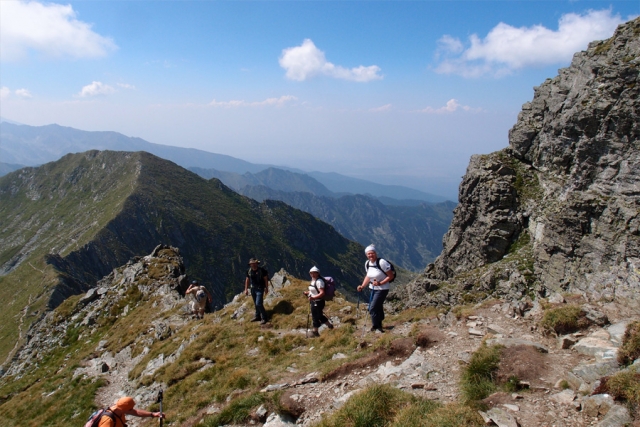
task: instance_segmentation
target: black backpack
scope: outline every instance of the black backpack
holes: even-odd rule
[[[392,276],[389,282],[387,283],[389,283],[393,282],[396,278],[397,273],[394,266],[390,261],[386,260],[385,261],[389,263]],[[386,275],[386,271],[385,273],[380,266],[380,262],[381,258],[377,258],[375,264],[373,267],[381,271]],[[366,269],[367,271],[370,266],[370,264],[368,260],[366,263]]]
[[[265,277],[266,277],[268,282],[270,279],[269,274],[267,269],[263,267],[258,267],[258,272],[260,273],[259,278],[259,282],[262,288],[263,286],[264,288],[263,279]],[[253,271],[250,267],[248,270],[248,275],[250,278]],[[254,284],[250,283],[251,287],[252,286]]]

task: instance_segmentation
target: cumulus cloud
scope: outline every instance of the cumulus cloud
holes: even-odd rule
[[[34,1],[14,0],[16,1],[2,1],[2,12],[0,16],[0,58],[4,61],[12,61],[24,58],[31,51],[36,51],[50,57],[69,57],[74,58],[97,57],[103,56],[117,48],[112,39],[100,35],[93,31],[90,24],[78,20],[72,6],[49,3],[45,4]]]
[[[234,108],[235,107],[250,107],[273,106],[281,107],[288,102],[297,100],[296,96],[287,95],[276,98],[269,98],[265,100],[261,101],[248,102],[243,100],[217,101],[215,99],[208,104],[208,105],[216,107]]]
[[[118,86],[125,89],[135,90],[136,89],[134,85],[132,85],[124,83],[117,83],[117,87]]]
[[[318,49],[311,39],[305,39],[301,45],[284,49],[279,60],[280,66],[286,70],[286,77],[292,80],[303,81],[321,75],[339,79],[360,82],[368,82],[374,80],[379,80],[383,78],[380,73],[381,69],[377,65],[365,66],[361,66],[349,69],[334,64],[326,60],[324,52]]]
[[[476,112],[481,110],[464,105],[462,105],[455,99],[450,99],[445,105],[439,108],[434,108],[429,106],[425,108],[417,111],[422,113],[437,114],[443,114],[452,113],[460,109],[464,111],[471,111]]]
[[[16,95],[22,98],[32,98],[32,96],[29,90],[23,88],[21,89],[17,89],[15,92]]]
[[[448,35],[443,36],[438,42],[436,58],[439,62],[434,71],[445,74],[456,74],[469,78],[490,75],[500,77],[511,73],[516,70],[529,67],[536,67],[569,62],[575,52],[586,49],[589,42],[611,37],[616,27],[624,21],[619,15],[613,15],[611,10],[591,10],[584,14],[569,13],[560,18],[557,30],[548,29],[541,25],[517,28],[501,22],[489,32],[486,37],[482,38],[475,34],[470,37],[465,49],[462,41]]]
[[[86,97],[102,95],[107,95],[111,94],[115,92],[114,88],[110,86],[97,81],[93,81],[92,83],[83,87],[78,96],[82,97]]]

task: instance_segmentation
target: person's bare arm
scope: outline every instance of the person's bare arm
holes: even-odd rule
[[[150,417],[161,418],[165,418],[165,414],[160,412],[152,412],[144,410],[132,409],[124,413],[128,414],[126,415],[131,415],[139,417]]]

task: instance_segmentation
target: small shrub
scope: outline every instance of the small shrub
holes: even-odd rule
[[[493,392],[496,388],[494,381],[494,374],[497,370],[499,366],[501,346],[493,346],[489,347],[484,342],[474,354],[473,354],[469,363],[464,369],[461,374],[460,384],[463,397],[466,402],[478,401],[483,399]]]
[[[323,420],[317,427],[383,427],[389,425],[393,420],[398,412],[409,403],[416,399],[408,393],[401,391],[386,384],[371,387],[357,394],[347,401],[343,407],[331,416]]]
[[[640,409],[640,372],[636,369],[631,368],[620,372],[619,372],[612,376],[604,378],[599,391],[609,393],[617,400],[621,400],[625,401],[630,405],[633,412],[638,413]]]
[[[393,423],[390,427],[417,427],[430,426],[433,424],[425,424],[426,418],[436,410],[441,407],[441,404],[437,402],[429,400],[421,400],[409,405],[399,412]]]
[[[590,325],[590,321],[585,317],[584,313],[578,305],[568,305],[567,306],[549,309],[545,312],[541,321],[540,325],[545,332],[550,333],[554,333],[560,335],[574,332],[586,328]]]
[[[622,365],[626,366],[632,363],[637,359],[640,358],[640,320],[629,324],[626,329],[623,339],[622,345],[619,350],[618,355],[618,362]]]

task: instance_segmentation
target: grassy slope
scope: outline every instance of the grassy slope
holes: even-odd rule
[[[60,282],[58,274],[43,258],[50,252],[60,254],[64,280],[89,285],[134,256],[149,253],[159,242],[180,247],[190,276],[205,282],[214,292],[219,306],[242,288],[248,258],[257,255],[274,271],[283,268],[293,274],[304,277],[311,265],[318,265],[325,273],[340,278],[343,285],[354,289],[361,277],[361,247],[343,238],[332,228],[309,215],[278,202],[257,203],[235,193],[216,180],[207,181],[174,164],[145,153],[92,152],[67,156],[60,161],[35,169],[25,169],[0,179],[0,265],[9,265],[21,254],[26,254],[17,268],[0,278],[0,297],[9,304],[0,316],[0,362],[5,360],[19,336],[19,327],[24,332],[32,321],[44,312],[52,288]]]
[[[114,153],[89,152],[82,156],[66,156],[58,162],[45,165],[40,168],[29,168],[14,172],[0,179],[0,265],[4,265],[20,254],[25,254],[25,261],[8,274],[0,277],[0,300],[8,302],[0,313],[0,363],[8,355],[19,335],[18,324],[24,333],[35,318],[45,309],[51,288],[59,281],[52,268],[45,263],[44,257],[47,253],[56,252],[63,256],[89,242],[102,227],[122,209],[123,202],[135,186],[136,161],[120,162]],[[121,179],[115,182],[106,178],[116,173]]]

